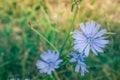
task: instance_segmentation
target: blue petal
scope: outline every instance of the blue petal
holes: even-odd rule
[[[85,25],[82,23],[81,22],[80,27],[84,34],[86,33]]]
[[[47,74],[48,72],[48,75],[51,75],[52,71],[50,70],[48,70]]]
[[[94,36],[98,31],[100,28],[100,24],[97,24],[95,28],[92,33],[93,33]]]
[[[47,50],[49,51],[47,52],[45,52],[39,56],[43,59],[43,60],[47,62],[51,62],[52,60],[52,62],[57,60],[59,57],[59,53],[57,53],[54,51]]]
[[[78,65],[82,66],[86,66],[86,64],[82,61],[79,60],[78,63]]]
[[[73,47],[75,50],[81,52],[79,53],[83,52],[83,51],[87,45],[87,43],[84,43],[80,44],[73,45],[75,46]]]
[[[91,23],[91,32],[95,27],[95,22],[93,20]]]
[[[74,44],[78,44],[87,43],[87,40],[79,41],[81,40],[74,40]]]
[[[39,70],[40,73],[44,73],[44,71],[43,70]]]
[[[54,72],[54,68],[53,67],[49,67],[48,71],[47,72],[48,75],[51,75],[52,73],[53,70]]]
[[[91,45],[93,46],[95,50],[99,52],[103,52],[103,50],[95,44]]]
[[[95,38],[100,37],[106,33],[106,29],[104,29],[100,31],[93,37]]]
[[[86,33],[89,34],[91,33],[90,27],[91,29],[91,23],[90,22],[86,22]]]
[[[40,69],[40,73],[47,73],[48,69],[49,71],[49,66],[45,67]]]
[[[96,27],[94,20],[93,22],[92,20],[90,30],[91,36],[92,38],[95,34],[94,35],[95,25]]]
[[[52,60],[52,61],[56,61],[59,57],[59,53],[56,53]]]
[[[55,66],[53,67],[55,68],[59,68],[59,66],[57,65]]]
[[[74,56],[73,57],[77,58],[77,54],[75,52],[71,52],[70,55],[70,56]]]
[[[91,44],[91,48],[94,54],[97,55],[97,53],[93,46]]]
[[[39,72],[42,73],[46,73],[47,71],[47,69],[40,69]]]
[[[78,55],[80,59],[78,59],[82,62],[86,60],[84,58],[87,56],[83,53],[81,53]]]
[[[101,44],[108,44],[109,42],[109,40],[104,40],[100,38],[98,38],[93,41]]]
[[[74,58],[70,59],[70,62],[76,62],[76,60],[77,59]]]
[[[85,76],[83,75],[89,71],[86,69],[86,64],[85,66],[81,66],[81,70],[80,73],[81,71],[81,76]]]
[[[50,53],[44,52],[44,53],[40,55],[41,59],[42,59],[47,62],[50,58],[49,54],[50,56]]]
[[[73,38],[77,40],[84,41],[86,39],[84,35],[80,32],[76,30],[75,30],[73,35],[72,36]]]
[[[48,53],[48,57],[47,55],[49,61],[56,61],[56,58],[58,58],[60,56],[56,57],[56,53],[55,51],[49,51]],[[58,53],[57,55],[59,55]]]
[[[37,68],[40,69],[47,67],[48,67],[48,64],[40,60],[39,59],[36,63]]]
[[[78,63],[75,68],[75,72],[79,72],[80,70],[80,65]]]
[[[88,57],[90,50],[90,45],[88,44],[85,50],[85,55]]]
[[[57,60],[55,63],[55,65],[59,65],[63,60],[59,59],[61,60]]]
[[[101,44],[100,42],[94,42],[94,44],[95,44],[99,47],[104,48],[105,46],[105,44]]]

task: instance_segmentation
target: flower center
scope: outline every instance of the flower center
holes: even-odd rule
[[[54,64],[53,62],[49,62],[48,64],[51,68],[52,66],[53,68]]]
[[[95,39],[92,37],[92,33],[88,33],[90,34],[86,34],[85,36],[87,40],[87,41],[90,45],[93,41]]]
[[[84,61],[84,59],[80,56],[82,55],[78,55],[78,57],[76,59],[80,61]]]
[[[87,41],[88,43],[92,43],[93,39],[94,41],[93,37],[87,37]]]

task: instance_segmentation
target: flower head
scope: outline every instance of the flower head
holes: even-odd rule
[[[71,60],[70,58],[70,62],[74,63],[72,62],[77,62],[77,64],[75,68],[75,72],[80,72],[82,76],[85,76],[83,75],[89,71],[85,68],[87,67],[85,63],[84,64],[84,60],[85,56],[82,54],[78,54],[74,52],[71,52],[73,53],[70,53],[70,56],[72,56]]]
[[[72,37],[75,39],[74,42],[74,48],[75,50],[81,52],[79,53],[84,52],[86,56],[88,56],[91,49],[92,51],[96,56],[97,54],[97,52],[103,52],[103,49],[106,45],[107,44],[110,42],[108,40],[104,40],[107,38],[102,36],[106,33],[106,29],[100,30],[99,32],[100,26],[99,24],[95,24],[95,22],[94,21],[90,22],[86,22],[86,24],[85,26],[82,22],[80,25],[80,29],[81,27],[82,32],[78,31],[75,31]]]
[[[60,59],[59,58],[59,53],[54,51],[48,50],[49,51],[45,52],[44,53],[40,55],[40,58],[43,60],[38,60],[36,64],[37,67],[40,71],[40,73],[46,73],[50,75],[52,72],[53,71],[57,68],[59,68],[59,64],[63,61]]]

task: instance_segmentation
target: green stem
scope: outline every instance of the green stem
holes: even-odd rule
[[[53,80],[55,80],[52,74],[51,76],[50,74],[50,78]]]
[[[70,35],[70,33],[72,30],[73,29],[75,20],[78,12],[78,8],[76,8],[76,11],[75,11],[73,19],[69,29],[67,34],[61,47],[59,51],[60,51],[61,54],[63,50],[65,45],[66,45],[66,43]]]
[[[56,51],[58,51],[56,47],[48,40],[39,32],[32,27],[31,28],[32,30],[42,38],[49,44],[50,44],[51,47]]]
[[[64,66],[65,64],[69,62],[70,58],[70,56],[68,54],[67,57],[66,56],[65,61],[59,66]]]

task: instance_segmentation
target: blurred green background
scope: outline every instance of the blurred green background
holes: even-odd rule
[[[23,80],[26,78],[30,78],[33,80],[49,80],[49,78],[44,74],[40,74],[35,65],[37,60],[39,59],[39,55],[43,52],[49,50],[47,49],[52,49],[50,45],[34,32],[29,27],[28,23],[31,22],[32,26],[47,38],[50,42],[54,44],[57,49],[60,49],[61,45],[63,42],[72,20],[75,11],[74,9],[71,13],[71,7],[73,0],[0,0],[0,80],[8,80],[11,78],[16,78],[14,79],[20,78]],[[89,21],[94,21],[97,23],[101,24],[101,28],[105,28],[109,31],[107,32],[117,33],[115,34],[108,34],[110,42],[107,46],[104,53],[97,56],[95,56],[91,53],[89,57],[87,58],[86,63],[89,67],[89,73],[88,73],[83,77],[81,77],[80,73],[75,73],[74,70],[74,66],[73,66],[69,63],[62,67],[56,70],[60,80],[120,80],[120,0],[82,0],[81,4],[79,6],[79,11],[77,15],[77,17],[75,21],[74,30],[79,28],[79,23]],[[72,51],[73,51],[73,40],[71,36],[70,37],[66,44],[64,49],[61,54],[63,55],[68,54]]]

